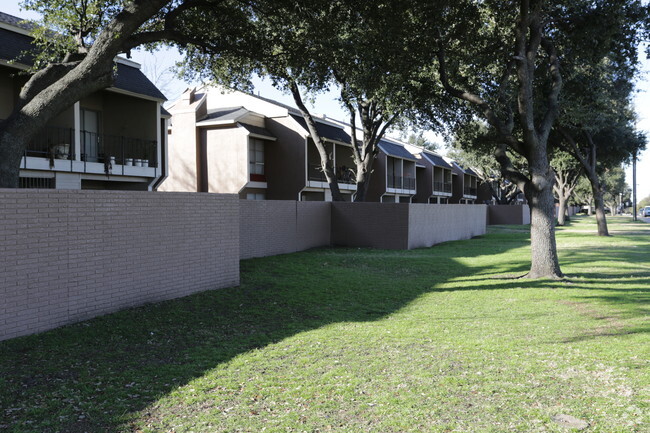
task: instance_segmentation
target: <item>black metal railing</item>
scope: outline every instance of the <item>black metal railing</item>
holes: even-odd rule
[[[45,126],[28,144],[24,152],[24,156],[47,158],[52,160],[55,159],[64,159],[71,160],[75,159],[74,150],[74,128],[65,128],[50,126]]]
[[[434,182],[434,191],[439,192],[451,193],[452,191],[452,184],[450,183],[442,182],[436,181],[438,182]]]
[[[136,161],[140,160],[139,164],[151,167],[157,167],[157,144],[155,140],[147,140],[121,136],[116,136],[94,133],[85,131],[81,131],[81,160],[88,162],[105,162],[111,158],[114,158],[116,164],[130,165],[136,165]]]
[[[468,187],[464,187],[464,193],[465,195],[476,196],[477,194],[477,190],[476,188]]]
[[[415,186],[416,182],[415,178],[407,176],[403,178],[403,189],[410,190],[415,190],[416,188]]]
[[[107,135],[84,131],[80,131],[81,145],[81,151],[80,160],[87,162],[110,162],[112,156],[116,164],[135,165],[135,160],[146,161],[149,167],[157,167],[157,142],[153,140],[146,140],[128,137]],[[24,156],[56,159],[75,160],[74,128],[65,128],[50,126],[45,126],[28,144],[24,152]]]

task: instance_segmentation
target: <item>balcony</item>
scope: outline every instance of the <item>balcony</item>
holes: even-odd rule
[[[157,142],[153,140],[146,140],[128,137],[99,134],[80,130],[80,155],[75,154],[75,128],[64,128],[48,126],[43,129],[27,146],[24,152],[24,168],[34,168],[28,166],[27,157],[49,159],[49,165],[50,169],[80,172],[93,172],[97,171],[87,167],[88,163],[98,163],[102,165],[109,163],[125,166],[135,166],[157,168]],[[62,160],[71,161],[68,165],[64,166],[58,162]],[[42,169],[42,165],[38,165],[38,169]],[[113,167],[113,174],[117,174]]]
[[[476,197],[477,195],[477,188],[468,187],[464,187],[464,195],[468,196],[472,196]]]
[[[347,166],[343,165],[344,166],[338,166],[336,170],[337,182],[342,184],[355,185],[356,181],[354,174]]]
[[[452,185],[451,183],[441,182],[434,182],[433,187],[434,185],[434,191],[437,192],[451,193],[452,191]]]
[[[387,186],[388,188],[401,189],[402,187],[402,177],[400,176],[396,176],[389,174],[387,175],[388,181]]]
[[[413,177],[408,177],[408,176],[403,178],[403,189],[410,190],[415,190],[416,188],[416,179]]]
[[[308,180],[310,181],[323,182],[327,182],[327,180],[325,174],[322,169],[321,165],[317,164],[311,164],[309,165],[308,166]]]

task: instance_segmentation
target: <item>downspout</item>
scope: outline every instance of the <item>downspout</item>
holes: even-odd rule
[[[157,103],[158,113],[158,122],[159,126],[157,129],[158,141],[160,149],[159,156],[158,166],[160,170],[158,177],[154,178],[147,189],[150,191],[156,191],[168,176],[168,126],[169,119],[163,119],[160,114],[160,103]]]

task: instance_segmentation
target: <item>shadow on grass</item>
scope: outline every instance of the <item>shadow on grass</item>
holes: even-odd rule
[[[559,282],[500,279],[494,275],[521,275],[527,271],[527,256],[494,264],[485,257],[523,247],[528,243],[526,233],[498,233],[474,240],[442,244],[432,248],[409,251],[390,251],[359,249],[324,249],[289,255],[241,261],[241,287],[201,293],[181,299],[129,310],[37,335],[0,343],[0,432],[70,432],[131,431],[130,420],[161,397],[195,378],[245,352],[270,345],[298,333],[338,322],[378,320],[397,311],[424,293],[447,290],[503,290],[525,286],[534,288],[557,287]],[[452,281],[462,281],[464,286],[447,289],[436,287]],[[623,295],[619,301],[614,296],[610,302],[626,302]]]

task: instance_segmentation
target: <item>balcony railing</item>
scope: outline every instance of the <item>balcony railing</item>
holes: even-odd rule
[[[452,185],[451,183],[441,182],[434,182],[434,191],[439,192],[451,193],[452,191]]]
[[[24,152],[24,156],[37,157],[55,159],[64,159],[75,160],[74,149],[74,128],[64,128],[48,126],[42,129],[42,131],[36,136],[28,144]]]
[[[346,166],[338,166],[336,172],[337,178],[337,182],[340,183],[353,185],[356,184],[356,179],[353,172]]]
[[[389,174],[387,176],[387,187],[390,188],[401,189],[402,187],[402,177]]]
[[[116,164],[134,165],[135,159],[148,160],[148,167],[157,167],[157,142],[153,140],[145,140],[128,137],[99,134],[85,131],[81,131],[81,154],[79,160],[87,162],[98,162],[102,163],[114,156]],[[28,144],[23,156],[58,159],[76,160],[74,140],[74,128],[64,128],[47,126]]]
[[[411,177],[404,177],[403,180],[403,189],[410,190],[415,190],[416,188],[415,186],[416,182],[415,178]]]
[[[155,140],[146,140],[128,137],[99,134],[85,131],[81,131],[81,160],[88,162],[104,162],[106,158],[115,157],[116,164],[133,165],[135,160],[147,160],[149,167],[157,167],[157,144]]]
[[[308,167],[308,180],[313,181],[323,182],[327,182],[326,176],[325,175],[320,164],[309,164]]]
[[[476,196],[477,194],[477,188],[465,187],[464,188],[464,195]]]

